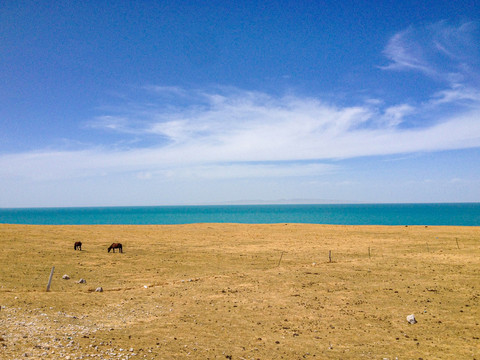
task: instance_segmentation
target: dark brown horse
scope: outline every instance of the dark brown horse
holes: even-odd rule
[[[82,249],[81,250],[82,244],[82,242],[75,242],[74,245],[74,250],[78,250],[77,249],[81,251]]]
[[[118,249],[120,253],[123,253],[122,244],[120,243],[112,243],[108,249],[108,252],[113,249],[114,254],[115,253],[115,249]]]

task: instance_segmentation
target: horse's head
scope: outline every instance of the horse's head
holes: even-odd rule
[[[112,248],[112,246],[108,247],[108,252],[110,252]]]

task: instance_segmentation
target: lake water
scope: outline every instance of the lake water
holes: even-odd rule
[[[217,206],[170,206],[148,207],[89,207],[0,209],[0,223],[25,224],[76,225],[85,224],[165,224],[214,223],[246,223],[253,224],[286,223],[336,224],[351,225],[441,225],[480,226],[480,203],[450,203],[448,204],[345,204],[323,205],[239,205]]]

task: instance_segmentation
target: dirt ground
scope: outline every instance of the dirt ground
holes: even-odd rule
[[[360,359],[480,359],[480,227],[394,226],[337,226],[290,224],[260,225],[225,224],[196,224],[168,226],[48,226],[0,225],[0,359]],[[114,242],[122,242],[124,253],[107,253],[107,247]],[[45,291],[52,266],[55,268],[50,291]],[[418,323],[409,325],[405,317],[413,313]],[[83,242],[82,251],[74,251],[75,241]],[[101,286],[104,292],[95,292]]]

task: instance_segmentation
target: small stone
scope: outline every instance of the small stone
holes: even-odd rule
[[[99,292],[103,292],[103,288],[101,287],[99,287],[94,291]]]
[[[77,282],[80,284],[86,284],[86,280],[82,278]]]
[[[416,324],[417,322],[414,315],[412,313],[410,316],[409,314],[406,318],[407,322],[409,322],[411,324]]]
[[[63,279],[67,280],[71,278],[66,274],[65,273],[62,277],[62,279]]]

